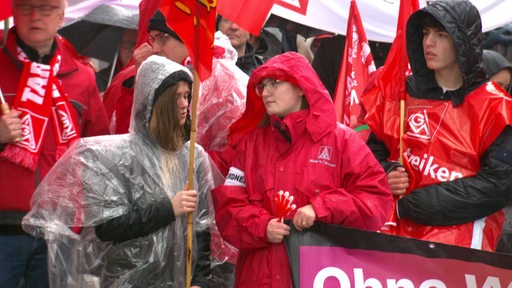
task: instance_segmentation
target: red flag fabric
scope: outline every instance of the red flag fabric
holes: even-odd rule
[[[370,127],[377,137],[385,143],[392,143],[388,148],[391,155],[388,160],[397,161],[400,159],[400,142],[401,136],[400,127],[400,123],[404,121],[401,111],[400,102],[405,101],[406,93],[406,78],[410,71],[406,47],[406,27],[409,16],[419,8],[418,0],[402,0],[400,3],[396,35],[382,70],[381,76],[376,87],[363,95],[362,100],[367,111],[367,115],[365,121]],[[381,229],[382,232],[396,234],[396,201],[399,198],[395,198],[394,204],[385,225]],[[403,163],[407,169],[408,163]],[[409,179],[410,183],[414,179]]]
[[[376,69],[364,29],[358,8],[355,0],[352,0],[349,13],[346,37],[345,49],[339,74],[334,99],[337,121],[338,121],[352,128],[358,127],[364,124],[360,121],[359,117],[362,109],[359,98],[367,85],[369,75]]]
[[[410,72],[409,64],[406,47],[406,27],[408,19],[412,13],[419,9],[419,5],[418,0],[402,0],[400,3],[400,7],[397,24],[397,30],[396,35],[384,65],[384,69],[381,80],[384,96],[400,100],[405,99],[405,81],[406,77]]]
[[[5,0],[1,1],[0,2],[0,20],[3,20],[9,18],[11,15],[12,17],[12,10],[11,1]]]
[[[415,11],[419,9],[418,0],[401,0],[397,24],[397,30],[396,35],[385,62],[376,85],[361,97],[367,113],[365,120],[370,126],[378,138],[386,143],[392,143],[388,148],[391,154],[390,159],[396,162],[399,158],[399,141],[393,141],[390,139],[400,139],[399,122],[400,108],[398,104],[400,100],[405,99],[406,88],[406,77],[410,72],[408,58],[406,48],[406,26],[409,16]],[[384,105],[385,102],[389,102],[396,103],[396,105]],[[393,109],[383,109],[384,106]],[[385,119],[384,123],[381,119]]]
[[[138,33],[136,47],[138,47],[143,43],[147,42],[148,38],[147,25],[148,27],[149,20],[153,15],[160,5],[160,0],[141,0],[139,4],[139,14]],[[130,60],[133,61],[133,59]]]
[[[186,46],[193,63],[194,68],[197,72],[200,80],[204,81],[211,75],[215,27],[217,4],[217,0],[162,0],[160,9],[166,18],[168,26],[176,32]]]
[[[256,1],[252,0],[223,0],[218,2],[218,13],[231,21],[250,33],[256,36],[260,35],[260,31],[264,24],[270,11],[276,0],[260,0]]]

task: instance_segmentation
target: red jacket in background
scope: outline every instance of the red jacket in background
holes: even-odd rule
[[[121,134],[128,133],[131,115],[131,109],[133,104],[134,86],[135,76],[137,71],[134,65],[130,65],[117,74],[103,95],[103,104],[105,108],[109,122],[109,129],[112,134]],[[129,85],[122,85],[126,80]]]

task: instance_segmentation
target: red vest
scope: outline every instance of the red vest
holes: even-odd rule
[[[409,173],[410,183],[409,191],[430,185],[463,177],[472,177],[480,170],[480,157],[506,126],[512,124],[512,99],[506,96],[493,83],[488,82],[466,96],[462,104],[456,108],[451,101],[417,99],[407,96],[406,102],[405,133],[402,139],[404,144],[404,165]],[[479,220],[461,225],[445,226],[427,226],[418,224],[406,219],[398,219],[396,232],[398,235],[436,242],[485,250],[494,251],[500,234],[503,221],[503,210]],[[376,121],[370,119],[368,123],[379,139],[383,139],[391,154],[390,160],[396,161],[398,157],[398,115],[391,119],[385,117]],[[390,111],[397,111],[390,100],[384,100],[380,108],[385,110],[384,115],[394,115]]]

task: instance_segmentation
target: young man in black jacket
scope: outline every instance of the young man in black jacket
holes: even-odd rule
[[[387,172],[391,189],[397,200],[396,204],[397,221],[396,234],[403,236],[485,250],[494,251],[500,234],[503,221],[503,209],[512,193],[512,114],[512,100],[493,83],[487,81],[481,64],[482,54],[482,33],[479,11],[468,1],[463,0],[447,1],[442,0],[433,2],[412,14],[408,21],[406,31],[408,56],[413,74],[407,78],[407,88],[404,136],[399,133],[399,108],[398,100],[382,98],[362,100],[368,113],[366,120],[372,131],[367,143]],[[400,141],[403,146],[403,165],[398,162]]]

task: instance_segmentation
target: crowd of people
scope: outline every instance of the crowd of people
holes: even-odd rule
[[[117,74],[106,88],[104,72],[96,73],[57,32],[63,21],[67,0],[12,0],[14,26],[7,31],[7,41],[0,54],[0,89],[5,100],[0,120],[0,218],[0,286],[10,288],[35,287],[186,287],[291,287],[291,272],[284,240],[294,230],[305,231],[320,222],[379,232],[391,213],[398,215],[394,235],[495,252],[512,253],[512,232],[509,207],[512,197],[512,98],[510,94],[512,64],[498,52],[482,49],[483,37],[479,12],[468,0],[438,0],[411,14],[406,27],[407,51],[412,73],[406,80],[405,132],[400,134],[399,100],[390,98],[376,85],[361,98],[371,132],[366,143],[350,128],[336,122],[331,80],[337,76],[339,55],[334,60],[322,51],[341,41],[329,34],[315,52],[320,56],[312,59],[280,47],[271,47],[269,32],[256,38],[220,14],[217,18],[211,77],[194,85],[193,68],[186,46],[158,9],[158,1],[141,0],[138,31],[127,30],[123,38],[121,59],[113,68]],[[274,199],[284,190],[295,206],[284,214]],[[198,95],[197,127],[191,127],[191,101],[194,86]],[[189,247],[192,266],[191,277],[187,277]],[[387,46],[375,53],[388,53]],[[186,236],[193,238],[191,248]]]

